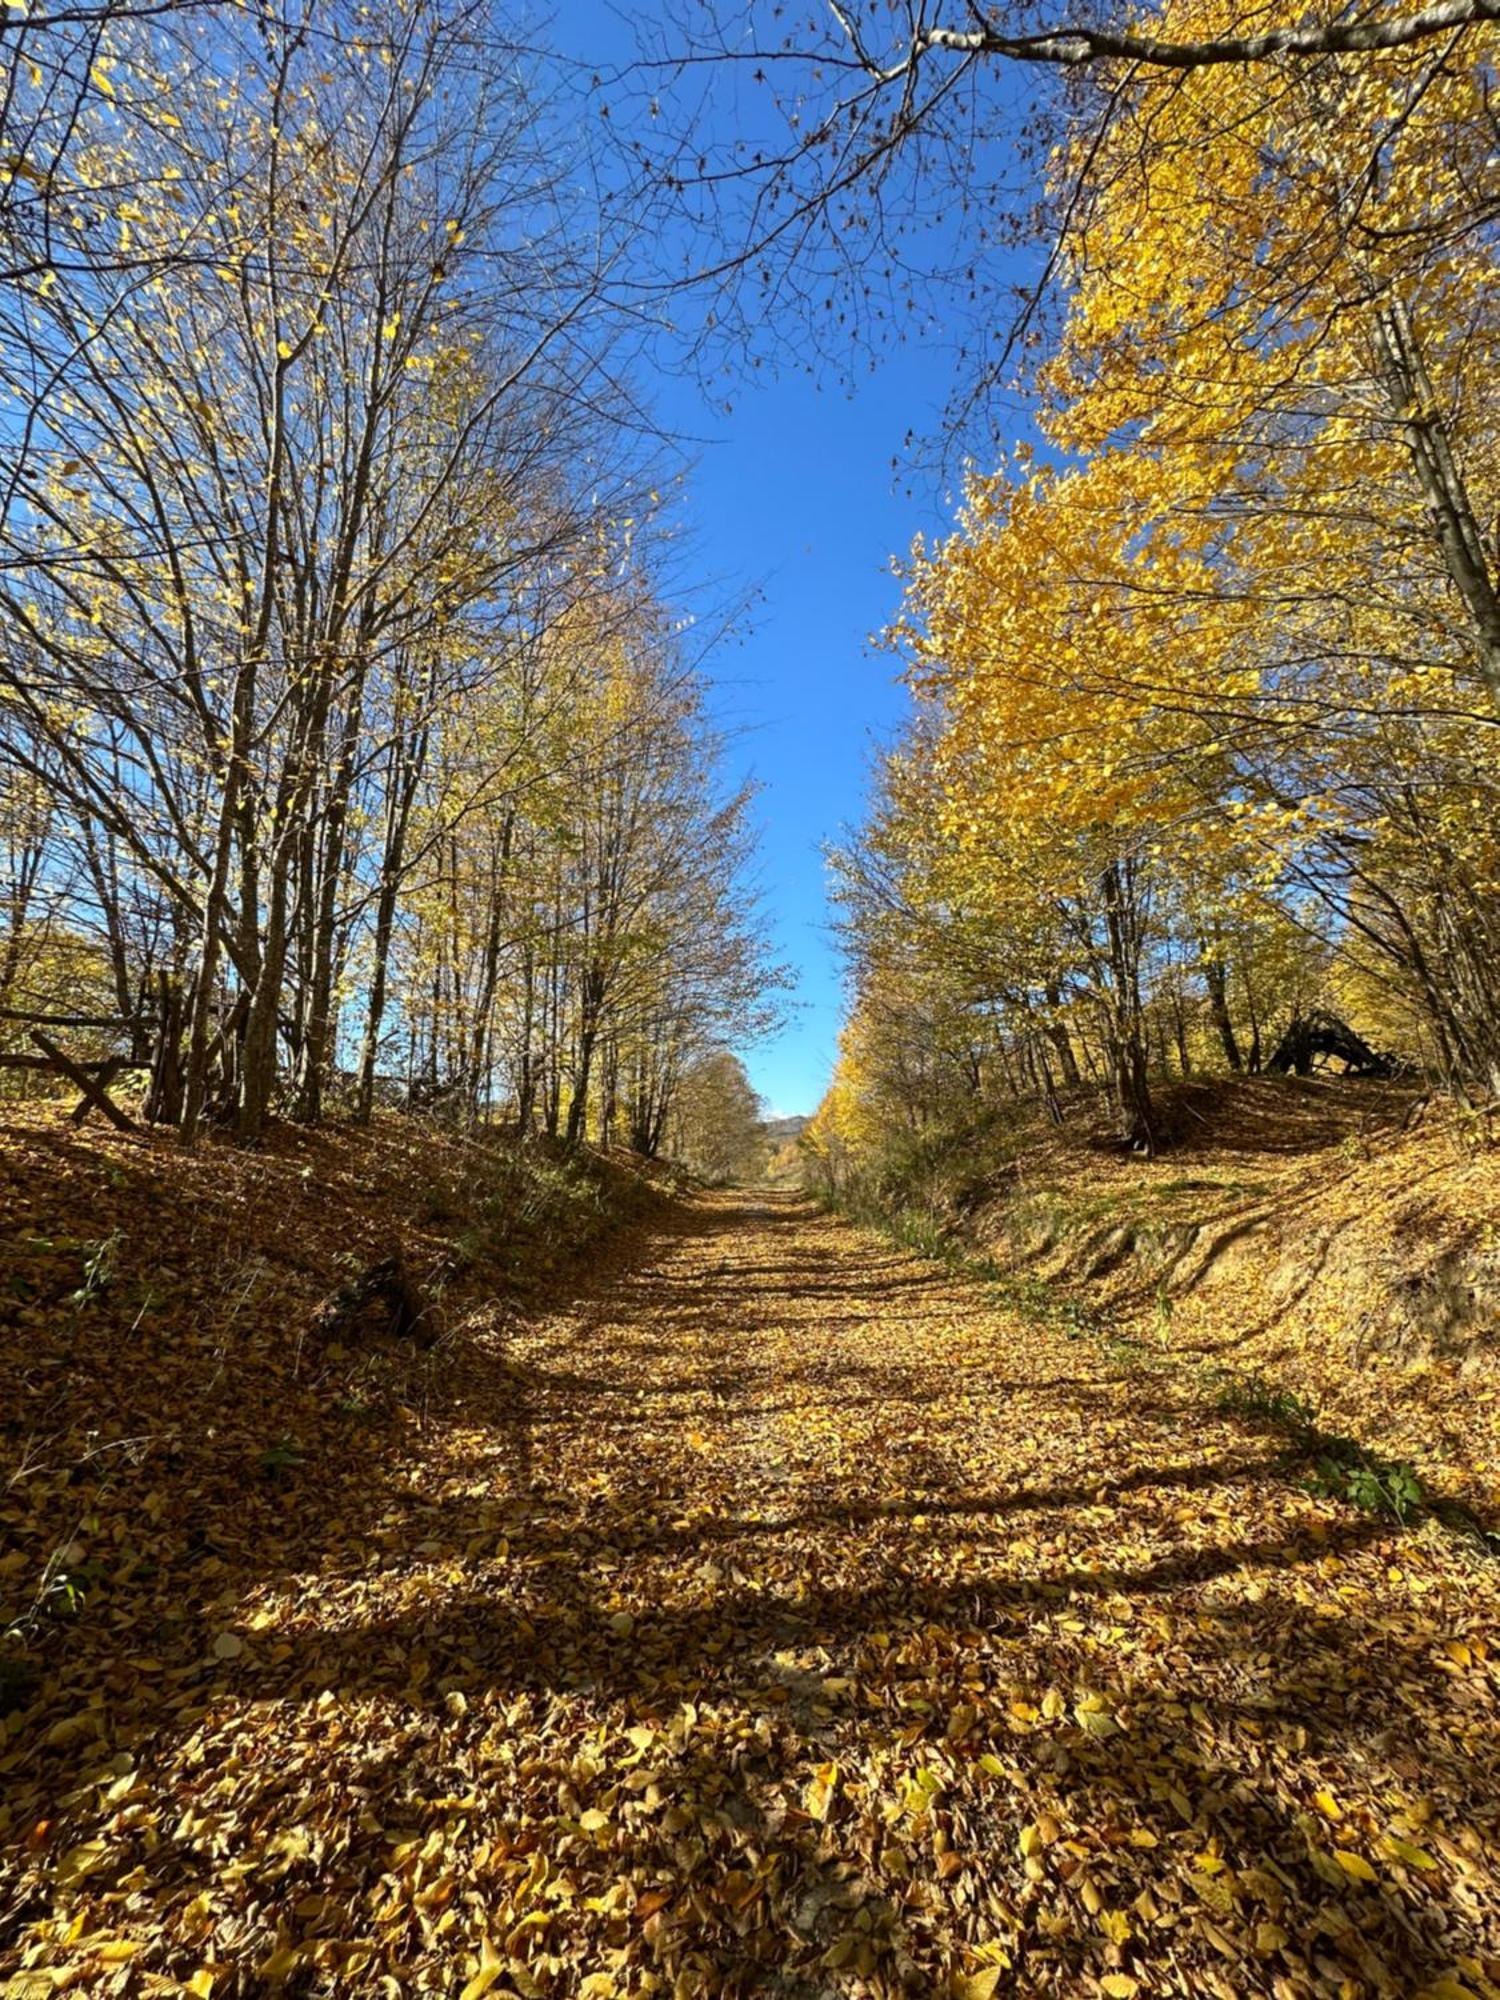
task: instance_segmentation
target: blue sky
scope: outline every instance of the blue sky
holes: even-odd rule
[[[942,520],[928,481],[926,505],[893,487],[892,461],[910,427],[934,422],[931,366],[902,350],[853,390],[829,376],[820,388],[801,375],[761,381],[734,394],[732,416],[708,416],[695,384],[681,383],[657,397],[663,420],[706,440],[688,483],[684,513],[693,541],[695,569],[761,586],[744,638],[713,661],[719,715],[737,732],[730,761],[760,781],[761,881],[779,956],[795,968],[799,983],[789,1024],[774,1040],[744,1052],[753,1083],[777,1113],[811,1112],[825,1088],[834,1060],[842,997],[835,944],[829,933],[822,847],[860,817],[872,744],[890,734],[905,708],[893,660],[867,644],[900,601],[889,558],[908,549],[914,532]]]

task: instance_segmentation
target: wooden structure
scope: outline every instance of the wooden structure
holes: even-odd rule
[[[1343,1074],[1387,1079],[1399,1073],[1403,1066],[1397,1058],[1376,1051],[1344,1021],[1326,1010],[1316,1009],[1292,1019],[1270,1059],[1267,1067],[1272,1073],[1308,1075],[1327,1062],[1343,1062]]]
[[[27,1035],[36,1052],[0,1052],[0,1069],[49,1072],[69,1082],[83,1094],[70,1115],[74,1124],[81,1124],[91,1110],[96,1109],[121,1131],[135,1131],[135,1121],[111,1099],[108,1088],[129,1063],[128,1057],[118,1054],[96,1059],[76,1059],[59,1046],[39,1023],[45,1022],[47,1027],[119,1027],[126,1024],[89,1017],[34,1016]]]

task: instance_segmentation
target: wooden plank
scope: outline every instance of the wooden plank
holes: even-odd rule
[[[100,1092],[106,1092],[119,1070],[125,1067],[125,1059],[121,1057],[110,1058],[99,1070],[95,1082]],[[90,1098],[84,1097],[74,1108],[69,1121],[75,1125],[82,1125],[91,1107]]]
[[[108,1029],[123,1031],[133,1026],[130,1017],[73,1015],[40,1013],[24,1009],[0,1008],[0,1020],[8,1020],[22,1023],[28,1026]]]
[[[19,1052],[0,1053],[0,1070],[55,1071],[56,1065],[51,1057],[39,1054],[30,1054]],[[75,1067],[87,1071],[104,1071],[119,1063],[120,1058],[78,1060]]]
[[[31,1029],[31,1039],[43,1052],[58,1071],[73,1082],[84,1094],[85,1106],[97,1107],[120,1131],[133,1132],[136,1128],[133,1120],[110,1099],[102,1083],[89,1076],[83,1066],[74,1062],[54,1043],[38,1029]]]

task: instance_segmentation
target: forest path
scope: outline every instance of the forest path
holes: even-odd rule
[[[226,1653],[175,1725],[138,1731],[135,1789],[100,1798],[81,1884],[51,1879],[62,1916],[107,1883],[85,1923],[154,1944],[122,1962],[223,1994],[359,1992],[555,1995],[1211,1994],[1488,1996],[1500,1982],[1494,1572],[1434,1524],[1406,1530],[1301,1492],[1268,1439],[1211,1409],[1188,1377],[1005,1308],[991,1288],[949,1275],[783,1193],[701,1196],[639,1240],[565,1310],[478,1336],[460,1401],[432,1418],[366,1521],[339,1520],[318,1562],[242,1598]],[[128,1812],[170,1794],[154,1838]]]

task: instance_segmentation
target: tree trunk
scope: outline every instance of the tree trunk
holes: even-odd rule
[[[1251,1027],[1251,1042],[1245,1065],[1251,1075],[1260,1074],[1263,1057],[1262,1032],[1252,984],[1247,970],[1242,965],[1241,978],[1246,997],[1247,1009]]]
[[[1227,971],[1222,958],[1204,955],[1203,969],[1211,1016],[1222,1046],[1226,1062],[1231,1072],[1243,1072],[1244,1062],[1227,1003]]]
[[[258,978],[251,998],[242,1047],[242,1069],[236,1131],[240,1138],[252,1144],[261,1138],[275,1092],[277,1068],[277,1037],[287,949],[286,910],[287,893],[286,856],[281,857],[274,872]]]
[[[1112,1081],[1120,1142],[1150,1157],[1154,1156],[1157,1145],[1143,1028],[1139,980],[1140,922],[1130,863],[1113,863],[1105,870],[1102,885],[1112,984],[1110,1032]]]
[[[204,906],[198,960],[193,976],[193,1004],[184,1077],[180,1132],[183,1145],[191,1146],[196,1138],[207,1087],[207,1055],[209,1029],[216,988],[229,873],[241,803],[238,773],[241,767],[239,718],[242,708],[247,728],[250,706],[237,687],[235,736],[226,763],[212,870]]]
[[[1048,1039],[1057,1057],[1064,1086],[1070,1089],[1079,1089],[1082,1080],[1072,1040],[1066,1025],[1057,1015],[1061,1002],[1059,988],[1048,985],[1045,994],[1048,1012],[1045,1030]]]
[[[1431,516],[1449,578],[1468,615],[1479,673],[1496,708],[1500,710],[1500,593],[1489,569],[1483,534],[1441,414],[1441,405],[1405,304],[1393,296],[1377,307],[1373,321],[1376,355],[1392,412],[1401,426],[1416,478]]]

